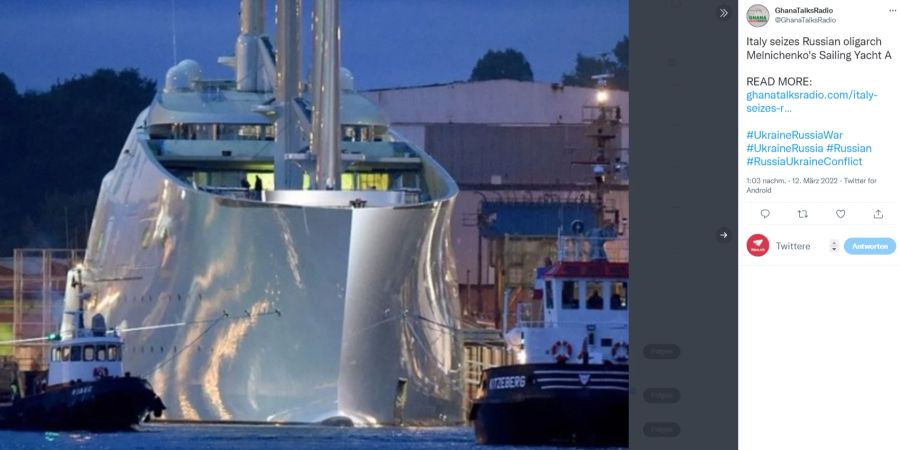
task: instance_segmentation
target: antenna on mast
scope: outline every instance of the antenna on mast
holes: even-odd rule
[[[172,66],[176,65],[178,61],[177,58],[177,40],[176,36],[175,15],[175,0],[171,0],[171,13],[170,17],[172,38]]]

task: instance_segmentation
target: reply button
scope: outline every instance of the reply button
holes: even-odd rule
[[[894,240],[890,238],[848,238],[844,244],[844,249],[847,254],[856,255],[891,255],[896,249],[896,244]]]

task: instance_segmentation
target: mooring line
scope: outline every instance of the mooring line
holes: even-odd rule
[[[209,319],[156,326],[130,328],[123,330],[124,332],[151,329],[191,325],[213,322],[190,342],[175,352],[168,358],[160,362],[148,371],[144,377],[144,379],[173,360],[183,352],[188,349],[196,343],[205,335],[221,322],[227,320],[249,319],[266,316],[275,315],[281,318],[281,312],[277,309],[261,313],[253,314],[246,310],[243,315],[239,315],[233,316],[226,311],[223,311],[222,315],[214,319]]]

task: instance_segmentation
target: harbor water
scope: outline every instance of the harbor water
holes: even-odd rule
[[[139,450],[166,449],[204,450],[233,449],[249,450],[314,449],[461,449],[481,448],[493,450],[530,447],[488,447],[475,444],[471,428],[461,427],[433,428],[348,428],[313,426],[267,426],[155,424],[141,426],[138,431],[118,433],[51,432],[26,432],[0,431],[0,449],[9,450],[63,449],[85,449],[94,450],[117,449]],[[544,450],[552,447],[536,447]]]

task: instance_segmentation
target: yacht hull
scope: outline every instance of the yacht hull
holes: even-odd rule
[[[404,424],[425,424],[435,422],[461,422],[461,392],[462,344],[457,334],[458,302],[449,239],[451,202],[423,208],[388,209],[363,209],[355,211],[351,233],[347,291],[339,384],[339,403],[351,415],[373,415],[379,423]]]
[[[95,296],[87,305],[91,311],[103,313],[118,329],[145,328],[123,333],[125,368],[134,375],[148,377],[167,406],[166,419],[314,422],[341,415],[368,423],[454,423],[462,420],[461,344],[455,332],[459,315],[448,223],[454,195],[437,201],[401,207],[369,208],[288,206],[210,194],[179,180],[159,164],[133,132],[115,168],[103,181],[86,256]],[[405,401],[397,409],[397,380],[405,380]]]

